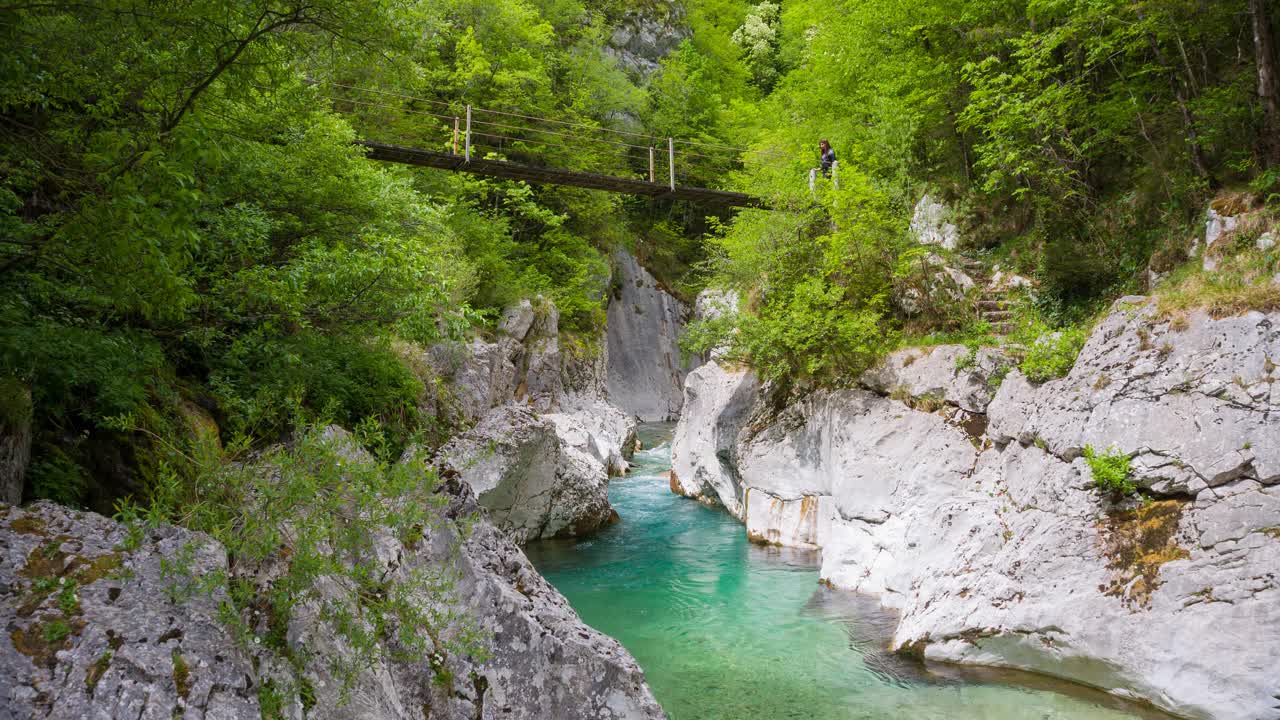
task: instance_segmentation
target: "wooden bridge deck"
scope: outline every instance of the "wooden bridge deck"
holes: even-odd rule
[[[673,189],[667,184],[550,167],[542,167],[507,161],[475,159],[467,160],[460,155],[368,141],[356,141],[369,150],[368,157],[375,160],[443,169],[499,178],[522,180],[533,183],[564,185],[634,195],[737,207],[762,207],[763,203],[758,198],[742,193],[678,185]]]

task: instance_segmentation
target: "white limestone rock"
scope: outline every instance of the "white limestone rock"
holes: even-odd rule
[[[734,314],[738,311],[739,303],[739,295],[737,291],[708,288],[700,292],[695,301],[694,312],[694,318],[701,320],[713,320]]]
[[[932,660],[1016,668],[1052,675],[1145,701],[1183,717],[1280,720],[1280,533],[1280,428],[1275,359],[1280,356],[1280,314],[1251,313],[1219,320],[1199,313],[1182,320],[1160,318],[1145,298],[1125,298],[1094,331],[1069,376],[1036,387],[1014,370],[989,404],[987,437],[974,439],[941,417],[862,390],[811,393],[777,412],[760,398],[732,445],[687,432],[679,462],[687,468],[714,468],[721,495],[744,497],[741,515],[752,537],[763,541],[822,547],[822,579],[836,586],[871,594],[901,614],[894,646]],[[1135,480],[1158,495],[1154,503],[1118,505],[1097,489],[1081,452],[1085,444],[1129,454]],[[963,397],[940,370],[907,366],[896,356],[861,381],[880,390],[896,383]],[[692,392],[682,427],[697,428],[722,424],[727,401],[697,403]]]
[[[473,489],[480,504],[488,509],[494,524],[508,533],[517,545],[540,538],[585,534],[610,521],[612,514],[607,495],[607,470],[601,461],[560,438],[555,421],[541,417],[525,407],[510,405],[494,409],[472,429],[450,441],[440,452],[436,465],[447,474],[454,474]]]
[[[702,365],[691,373],[686,380],[684,391],[684,410],[675,429],[672,441],[672,463],[671,488],[673,492],[722,506],[737,518],[743,518],[744,492],[737,476],[733,458],[738,434],[750,416],[758,388],[755,376],[748,371],[728,369],[713,361]]]
[[[956,225],[950,222],[951,211],[947,206],[926,194],[920,200],[915,207],[910,226],[911,231],[919,244],[940,246],[948,250],[953,250],[957,247],[959,239],[959,231]]]
[[[294,608],[285,635],[294,663],[264,643],[239,642],[219,616],[219,605],[230,604],[223,581],[193,587],[207,578],[246,577],[245,558],[230,568],[223,548],[203,535],[164,525],[146,530],[139,547],[125,551],[127,528],[105,517],[41,502],[24,509],[0,505],[0,615],[6,629],[0,648],[0,716],[17,720],[91,718],[200,718],[226,720],[260,717],[259,690],[268,681],[277,689],[285,718],[396,720],[427,717],[451,720],[498,717],[526,720],[664,719],[634,659],[618,643],[582,623],[565,599],[536,572],[520,550],[487,520],[471,521],[478,508],[467,487],[456,483],[442,489],[448,504],[411,546],[385,533],[374,533],[368,561],[379,578],[396,583],[422,573],[448,577],[455,587],[445,596],[412,598],[428,611],[454,611],[484,637],[489,657],[482,662],[461,653],[443,653],[438,661],[375,635],[371,664],[361,665],[344,703],[341,697],[342,678],[334,668],[359,661],[323,607],[325,599],[358,606],[352,585],[321,577],[310,600]],[[39,594],[36,580],[61,577],[73,582],[78,606],[67,622],[72,632],[58,644],[33,641],[61,612],[58,592]],[[438,638],[447,643],[462,627],[442,619]],[[254,633],[266,632],[266,620],[247,611],[244,618]],[[305,713],[297,690],[305,680],[315,701]]]
[[[737,291],[708,288],[700,292],[695,301],[693,317],[697,321],[713,321],[734,315],[738,312],[739,298]],[[724,359],[728,349],[724,344],[706,352],[700,361],[717,360]]]
[[[961,345],[945,345],[927,348],[908,348],[893,352],[859,378],[859,382],[865,387],[883,395],[903,392],[913,398],[935,397],[969,413],[984,413],[994,394],[993,377],[1012,362],[998,350],[983,347],[975,351]]]
[[[1202,268],[1206,271],[1216,270],[1217,264],[1217,257],[1212,251],[1213,246],[1236,230],[1240,222],[1241,216],[1220,214],[1217,209],[1210,207],[1206,213],[1205,243],[1202,255]]]
[[[167,526],[146,530],[136,550],[125,550],[127,531],[122,525],[102,516],[39,501],[25,509],[0,504],[0,617],[6,630],[0,642],[0,712],[5,718],[169,718],[177,707],[188,717],[231,718],[259,716],[257,684],[266,678],[218,616],[219,604],[230,602],[224,586],[214,585],[210,592],[167,593],[179,580],[172,569],[179,563],[194,577],[228,570],[225,550],[206,536]],[[38,591],[35,582],[57,580],[59,590],[72,583],[77,608],[67,617],[59,606],[59,592]],[[43,630],[58,621],[71,630],[61,642],[47,642]],[[175,657],[191,670],[180,690],[176,679]]]
[[[805,549],[819,549],[818,524],[822,510],[831,511],[822,505],[831,503],[831,496],[806,495],[790,498],[776,496],[769,492],[756,487],[748,487],[743,490],[744,522],[749,540],[757,543]]]
[[[997,265],[993,270],[991,277],[987,285],[988,289],[995,290],[1034,289],[1035,283],[1030,279],[1012,272],[1006,272]]]
[[[896,646],[913,648],[932,660],[1012,667],[1066,678],[1152,703],[1181,716],[1236,719],[1280,717],[1274,696],[1280,689],[1273,662],[1280,647],[1280,586],[1280,542],[1264,531],[1280,519],[1280,492],[1255,484],[1249,492],[1211,501],[1202,511],[1181,500],[1166,500],[1126,515],[1109,508],[1097,495],[1083,459],[1068,463],[1037,448],[1014,444],[982,454],[971,492],[936,508],[923,507],[913,514],[930,537],[914,541],[928,550],[916,563],[909,592],[901,598],[902,621],[895,635]]]
[[[674,420],[679,416],[685,376],[690,368],[677,344],[688,311],[685,305],[659,287],[657,281],[629,253],[621,252],[614,256],[616,278],[614,294],[609,304],[607,317],[608,369],[608,393],[610,402],[645,422]]]
[[[561,441],[571,447],[592,457],[604,467],[610,477],[623,475],[629,467],[629,460],[635,448],[637,426],[634,417],[627,415],[617,408],[604,402],[600,402],[595,405],[584,407],[574,412],[545,414],[543,418],[552,422]]]
[[[743,486],[785,499],[819,497],[816,535],[810,542],[823,548],[822,576],[837,585],[877,594],[900,592],[909,585],[913,558],[919,553],[911,534],[923,531],[909,511],[918,505],[932,508],[966,487],[977,452],[966,433],[937,415],[914,411],[899,402],[859,390],[814,393],[783,410],[772,423],[758,432],[743,431],[737,451],[737,467]],[[759,507],[783,520],[805,521],[799,513],[773,513],[772,508],[755,504],[747,505],[748,524],[764,524],[750,518]],[[806,536],[806,529],[802,526],[767,528],[756,533],[774,531],[781,538]]]
[[[516,361],[520,359],[524,347],[512,337],[504,337],[494,343],[478,339],[465,343],[443,343],[431,347],[425,353],[425,358],[449,390],[454,402],[445,405],[450,408],[456,407],[457,416],[446,417],[451,424],[464,425],[473,423],[494,407],[511,401],[517,388],[517,371]]]
[[[951,302],[963,300],[968,293],[978,285],[974,279],[961,270],[950,265],[945,257],[932,253],[928,253],[920,258],[921,267],[921,275],[927,279],[918,285],[899,286],[895,291],[894,302],[905,314],[913,316],[921,312],[927,299],[939,297]]]
[[[658,70],[662,59],[679,47],[680,43],[691,36],[691,31],[685,21],[683,5],[670,0],[638,6],[626,13],[614,30],[604,50],[606,54],[615,58],[621,68],[639,79],[644,80]]]
[[[524,298],[507,307],[504,311],[498,327],[499,332],[518,341],[524,341],[534,323],[535,313],[532,302],[528,298]]]
[[[1094,331],[1068,376],[1035,389],[1015,372],[1003,384],[991,405],[989,434],[997,441],[1039,442],[1061,458],[1074,459],[1089,444],[1100,450],[1112,447],[1140,460],[1137,481],[1161,491],[1192,493],[1246,476],[1270,485],[1280,481],[1280,416],[1273,385],[1277,378],[1275,358],[1280,358],[1280,318],[1256,312],[1217,320],[1199,312],[1182,321],[1160,318],[1154,307],[1140,297],[1119,300],[1111,314]],[[1179,477],[1171,479],[1166,472],[1145,472],[1176,463]]]
[[[1255,243],[1256,248],[1261,251],[1266,252],[1275,248],[1278,244],[1277,237],[1277,231],[1272,230],[1264,233],[1259,236]]]

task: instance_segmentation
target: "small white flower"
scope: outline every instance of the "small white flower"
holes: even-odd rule
[[[255,635],[254,639],[254,643],[257,644],[261,644],[261,638]]]

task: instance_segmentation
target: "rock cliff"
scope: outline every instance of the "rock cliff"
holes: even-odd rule
[[[969,354],[959,346],[901,351],[862,377],[860,389],[812,393],[777,409],[748,373],[708,364],[689,375],[685,409],[673,445],[672,490],[725,506],[760,541],[822,548],[822,579],[836,586],[870,594],[901,614],[894,645],[929,660],[1019,668],[1072,680],[1150,703],[1185,718],[1280,719],[1280,516],[1280,314],[1251,313],[1231,318],[1163,318],[1142,298],[1127,298],[1096,328],[1069,376],[1035,387],[995,353]],[[1131,477],[1148,498],[1119,500],[1097,489],[1083,452],[1087,446],[1129,457]]]
[[[650,4],[639,4],[626,12],[614,29],[605,48],[606,53],[616,58],[620,67],[637,79],[645,80],[660,67],[661,60],[673,51],[692,34],[686,23],[682,4],[673,0],[661,0]]]
[[[690,368],[678,347],[678,340],[689,308],[661,288],[655,278],[629,253],[620,252],[614,255],[615,268],[614,291],[608,307],[607,330],[608,358],[608,391],[611,402],[643,421],[659,421],[674,420],[679,416],[682,402],[684,378]]]
[[[433,411],[450,418],[453,425],[468,428],[442,448],[436,465],[469,483],[497,526],[509,532],[516,542],[590,532],[612,518],[607,493],[608,477],[624,474],[635,437],[635,419],[610,403],[607,384],[608,345],[562,350],[557,309],[550,300],[520,301],[505,310],[494,339],[436,346],[424,353],[442,388]]]
[[[166,525],[147,530],[131,551],[126,527],[104,517],[41,502],[24,510],[0,504],[0,612],[6,635],[0,642],[0,704],[5,718],[145,718],[231,719],[268,717],[371,720],[509,718],[647,719],[664,717],[634,660],[617,642],[582,624],[565,599],[532,568],[518,547],[486,520],[471,521],[478,507],[465,485],[453,484],[440,520],[408,546],[390,535],[371,538],[377,550],[373,572],[384,580],[420,573],[452,578],[451,609],[470,619],[488,656],[427,654],[397,645],[394,636],[375,636],[374,661],[357,674],[344,696],[335,668],[354,651],[336,630],[341,620],[322,611],[328,601],[357,590],[339,582],[318,584],[314,600],[296,608],[282,637],[286,647],[269,649],[260,636],[238,638],[224,616],[230,606],[225,580],[245,570],[230,566],[224,549],[205,536]],[[450,610],[435,598],[415,598],[435,612]]]

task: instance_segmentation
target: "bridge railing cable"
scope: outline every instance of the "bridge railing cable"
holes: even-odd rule
[[[467,161],[490,152],[521,155],[521,161],[554,162],[568,169],[614,175],[625,174],[676,188],[677,184],[699,185],[716,182],[743,166],[744,156],[768,156],[770,151],[755,150],[702,140],[669,138],[646,133],[489,108],[336,82],[315,83],[337,90],[322,96],[334,103],[335,109],[366,115],[368,125],[378,127],[379,140],[395,139],[398,143],[427,144],[464,157]],[[420,103],[431,109],[422,109],[415,104]]]

